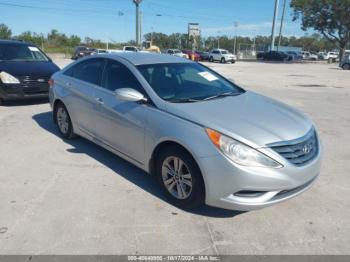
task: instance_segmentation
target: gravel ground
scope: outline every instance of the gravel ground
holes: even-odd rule
[[[335,65],[321,64],[283,64],[248,62],[238,62],[234,64],[207,64],[243,87],[275,98],[300,109],[310,116],[318,126],[325,153],[320,178],[310,190],[292,200],[258,211],[241,213],[206,207],[190,212],[183,211],[165,201],[155,181],[139,169],[101,148],[83,139],[68,141],[62,140],[51,120],[50,108],[46,101],[16,102],[0,107],[0,211],[0,254],[349,254],[350,240],[350,168],[348,164],[350,157],[350,73],[339,69]],[[71,61],[57,58],[56,62],[62,66]]]

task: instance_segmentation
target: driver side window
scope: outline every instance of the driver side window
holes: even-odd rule
[[[143,94],[145,94],[144,90],[140,83],[139,82],[133,74],[127,67],[120,63],[116,61],[108,60],[104,73],[104,74],[102,82],[102,87],[107,89],[111,91],[114,91],[121,88],[131,88],[136,90]]]

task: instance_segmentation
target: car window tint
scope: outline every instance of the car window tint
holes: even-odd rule
[[[133,74],[127,67],[120,63],[116,61],[111,61],[111,60],[106,63],[108,64],[107,65],[104,74],[102,86],[107,89],[111,91],[115,91],[116,89],[125,88],[132,88],[142,93],[143,94],[145,94],[143,88],[139,82]]]
[[[65,72],[65,74],[75,78],[92,84],[99,85],[100,85],[101,81],[101,77],[103,69],[104,64],[104,60],[102,59],[89,59],[89,60],[79,63],[71,68]]]

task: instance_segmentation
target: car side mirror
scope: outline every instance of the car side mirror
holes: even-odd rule
[[[135,102],[139,102],[144,101],[142,102],[147,102],[147,98],[142,94],[136,90],[131,88],[122,88],[115,90],[115,95],[117,99],[125,101]]]

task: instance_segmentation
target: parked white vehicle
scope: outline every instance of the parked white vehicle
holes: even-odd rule
[[[209,60],[210,62],[219,61],[222,63],[230,62],[235,63],[237,59],[236,55],[235,55],[224,49],[215,49],[211,51],[209,55]]]
[[[303,60],[317,60],[318,58],[318,56],[309,52],[310,51],[301,51],[301,54],[303,58]]]
[[[179,57],[186,58],[188,59],[189,58],[187,54],[184,54],[181,50],[177,49],[167,49],[166,51],[166,55],[167,54]]]
[[[94,49],[96,50],[92,52],[91,55],[102,54],[108,53],[108,51],[104,49]]]
[[[337,52],[326,52],[328,53],[323,53],[325,54],[321,55],[321,59],[325,60],[332,59],[337,59],[339,57],[339,53]]]

